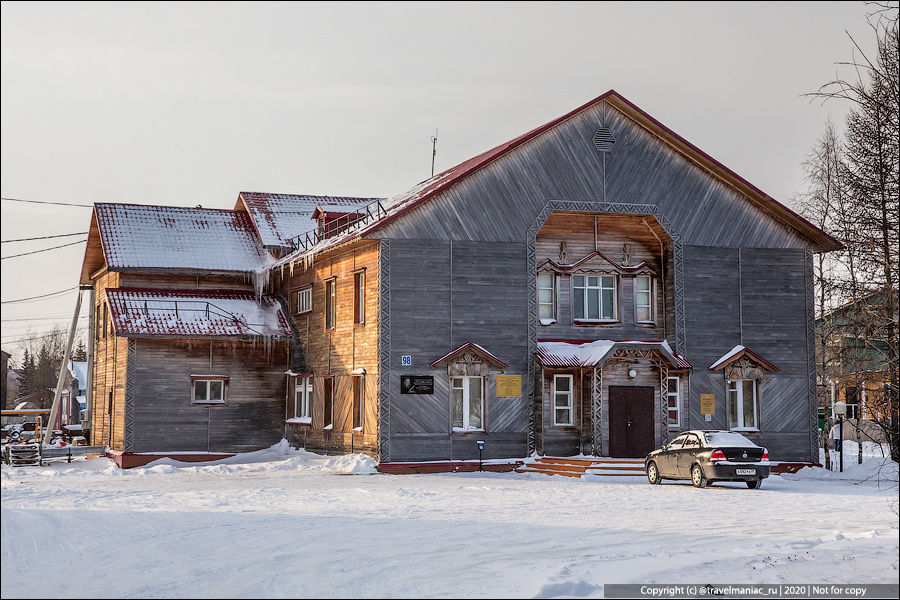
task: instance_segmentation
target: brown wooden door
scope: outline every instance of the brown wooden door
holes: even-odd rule
[[[643,457],[654,449],[654,427],[653,410],[654,388],[639,386],[610,386],[608,391],[609,397],[609,452],[611,457],[632,458]]]

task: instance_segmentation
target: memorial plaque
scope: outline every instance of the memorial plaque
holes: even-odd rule
[[[497,397],[521,397],[521,375],[498,375],[496,378],[496,393]]]
[[[401,375],[401,394],[434,394],[434,376]]]
[[[715,415],[715,394],[700,394],[701,414],[710,415]]]

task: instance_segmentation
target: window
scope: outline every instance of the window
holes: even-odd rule
[[[846,418],[859,418],[860,409],[860,395],[859,388],[855,386],[848,386],[845,390]]]
[[[452,377],[453,427],[457,429],[470,430],[483,430],[483,378],[479,376],[464,376],[462,377]]]
[[[353,387],[353,404],[352,425],[353,429],[361,430],[363,423],[364,399],[364,391],[365,387],[364,377],[358,376],[352,377]]]
[[[312,310],[312,287],[310,286],[292,292],[293,297],[292,299],[291,308],[294,314],[304,313]]]
[[[354,324],[363,324],[365,321],[365,271],[360,271],[354,274]]]
[[[325,282],[325,328],[326,330],[335,328],[335,314],[336,306],[335,285],[336,279],[331,279]]]
[[[678,427],[680,424],[680,379],[677,377],[669,377],[667,380],[667,398],[668,402],[667,407],[667,423],[669,427]]]
[[[197,377],[192,377],[193,382],[192,403],[206,405],[221,404],[225,404],[225,386],[226,378],[216,377],[201,378]]]
[[[637,323],[651,323],[654,321],[653,300],[653,279],[649,276],[640,275],[635,278],[635,314]]]
[[[676,437],[673,441],[668,444],[668,449],[672,450],[681,449],[684,443],[687,438],[687,434],[683,434]]]
[[[595,276],[573,275],[574,297],[574,319],[578,320],[599,321],[612,321],[617,319],[617,276]]]
[[[557,426],[569,426],[573,425],[573,375],[554,375],[553,388],[553,408],[554,412],[553,423]]]
[[[757,381],[750,379],[743,379],[739,380],[728,380],[729,425],[730,429],[739,429],[743,428],[758,429],[758,410]]]
[[[538,274],[538,298],[539,318],[542,324],[550,324],[555,321],[556,317],[555,312],[555,273],[545,273]]]
[[[323,396],[324,408],[324,429],[333,429],[333,387],[334,381],[333,377],[326,377],[324,380],[324,392]]]
[[[294,418],[311,419],[311,402],[313,387],[313,376],[306,377],[298,377],[295,381],[295,395]]]

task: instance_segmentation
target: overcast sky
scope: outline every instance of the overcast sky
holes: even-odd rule
[[[803,97],[838,75],[852,79],[854,72],[838,63],[854,58],[851,35],[870,55],[875,44],[864,2],[588,2],[366,3],[6,2],[2,2],[2,274],[2,346],[18,360],[17,338],[72,321],[84,244],[12,257],[85,239],[77,236],[22,242],[15,240],[88,231],[91,209],[31,202],[82,204],[105,202],[233,208],[239,191],[389,197],[431,176],[432,137],[437,130],[437,173],[558,117],[612,89],[768,194],[786,204],[804,185],[801,164],[829,118],[842,125],[848,105]],[[65,290],[72,291],[36,301],[10,302]]]

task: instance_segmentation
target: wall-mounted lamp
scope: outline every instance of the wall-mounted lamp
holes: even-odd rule
[[[632,369],[628,371],[628,374],[630,378],[635,378],[637,375],[637,371],[633,369]]]

